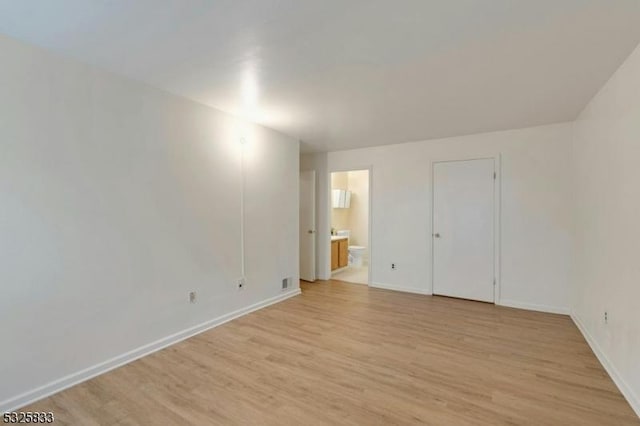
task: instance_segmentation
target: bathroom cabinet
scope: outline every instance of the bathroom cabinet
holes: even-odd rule
[[[348,250],[349,244],[347,238],[340,239],[332,240],[331,245],[331,271],[348,266]]]

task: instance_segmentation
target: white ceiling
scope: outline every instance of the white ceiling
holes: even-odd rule
[[[303,140],[303,151],[337,150],[537,125],[572,120],[640,41],[640,0],[55,0],[0,0],[0,32],[253,120]]]

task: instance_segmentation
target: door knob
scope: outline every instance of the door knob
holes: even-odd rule
[[[432,235],[436,238],[440,238],[441,237],[439,233],[435,233]]]

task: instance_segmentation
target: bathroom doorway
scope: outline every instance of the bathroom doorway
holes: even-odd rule
[[[369,284],[370,278],[370,169],[363,170],[356,170],[332,172],[330,177],[331,189],[330,203],[331,207],[331,234],[330,261],[331,279],[357,284]]]

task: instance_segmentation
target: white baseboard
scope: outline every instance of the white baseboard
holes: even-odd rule
[[[391,290],[410,293],[426,295],[431,295],[431,292],[424,289],[418,288],[408,287],[404,287],[392,285],[381,283],[373,282],[369,284],[370,287],[382,289]]]
[[[596,341],[591,335],[575,312],[571,312],[571,317],[573,321],[582,334],[596,356],[609,375],[638,417],[640,417],[640,399],[622,377],[615,367],[600,347]]]
[[[15,411],[19,408],[44,398],[131,362],[193,336],[247,314],[300,294],[301,290],[297,288],[210,320],[168,336],[85,369],[61,378],[32,390],[0,402],[0,413],[5,412]]]
[[[545,305],[534,304],[509,300],[502,299],[498,301],[497,300],[496,305],[521,309],[543,312],[548,313],[570,315],[570,308],[557,307]]]

